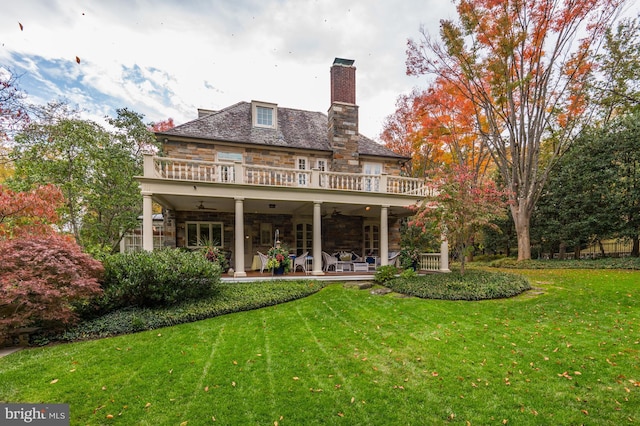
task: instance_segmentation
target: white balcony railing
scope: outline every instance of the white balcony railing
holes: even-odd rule
[[[421,253],[418,267],[420,270],[431,271],[440,271],[441,253]]]
[[[432,189],[424,179],[413,178],[385,175],[368,175],[352,173],[343,173],[314,170],[302,170],[254,165],[246,165],[241,163],[217,162],[160,157],[145,154],[144,177],[160,179],[218,183],[239,184],[282,187],[303,187],[347,191],[376,192],[395,194],[402,194],[421,197],[432,194]]]

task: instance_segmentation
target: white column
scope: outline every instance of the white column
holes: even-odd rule
[[[153,251],[153,219],[152,202],[152,198],[150,194],[143,194],[143,250],[148,251]]]
[[[234,231],[235,237],[235,250],[234,257],[235,261],[234,268],[234,277],[246,277],[247,275],[245,271],[244,258],[244,217],[243,204],[244,198],[238,196],[235,200],[235,227]]]
[[[387,205],[385,206],[381,206],[380,215],[380,265],[383,266],[388,265],[388,236],[389,232],[388,227],[388,210],[389,206]]]
[[[321,221],[322,217],[321,212],[321,207],[322,203],[314,200],[313,213],[313,247],[312,251],[313,261],[313,268],[312,275],[324,275],[324,272],[322,270],[322,259],[321,228]]]
[[[441,238],[440,261],[440,272],[451,272],[449,268],[449,255],[448,242],[447,238],[444,233]]]

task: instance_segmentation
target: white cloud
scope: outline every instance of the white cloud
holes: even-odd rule
[[[24,81],[33,100],[42,103],[65,97],[98,118],[124,106],[144,114],[149,122],[173,117],[176,124],[195,118],[197,107],[217,109],[242,101],[256,99],[278,103],[282,106],[326,112],[329,106],[329,69],[334,57],[354,59],[357,70],[357,102],[360,107],[360,131],[370,137],[378,137],[384,118],[394,112],[396,97],[425,82],[405,75],[405,51],[407,38],[418,38],[421,23],[435,36],[441,19],[456,17],[451,1],[439,0],[215,0],[135,0],[88,1],[84,0],[21,0],[6,2],[0,15],[0,64],[28,74]],[[636,4],[627,11],[628,16],[636,16],[640,7]]]

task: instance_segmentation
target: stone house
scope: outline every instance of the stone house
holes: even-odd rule
[[[162,146],[160,155],[145,155],[144,176],[138,177],[143,197],[143,249],[153,250],[152,201],[161,204],[164,215],[164,240],[166,246],[196,248],[206,240],[231,251],[235,276],[241,277],[254,267],[257,251],[265,253],[277,239],[294,254],[308,253],[312,275],[324,274],[322,252],[330,253],[347,251],[359,254],[373,253],[382,265],[387,264],[390,253],[400,250],[400,219],[410,214],[409,207],[421,200],[430,189],[425,180],[403,176],[403,166],[411,158],[399,155],[359,133],[354,61],[336,58],[331,68],[331,104],[327,114],[282,107],[274,103],[257,101],[240,102],[218,111],[198,110],[198,118],[156,135]]]

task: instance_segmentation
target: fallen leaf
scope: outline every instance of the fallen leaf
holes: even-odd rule
[[[189,421],[183,421],[185,422],[181,422],[180,425],[181,426],[187,426],[188,422]]]
[[[340,412],[339,411],[338,416],[343,417],[344,417],[344,413]]]
[[[299,377],[295,376],[297,377],[293,377],[293,380],[297,381],[298,379],[299,381]]]
[[[146,403],[144,408],[148,408],[152,405],[149,401],[148,403]]]
[[[207,385],[204,389],[205,392],[208,392],[209,391],[209,387]]]
[[[70,372],[75,372],[76,371],[75,367],[74,369],[71,369]]]
[[[355,397],[352,397],[351,400],[352,405],[355,401]]]
[[[588,415],[589,414],[587,410],[584,409],[580,411],[582,412],[582,413],[586,415]]]
[[[235,359],[233,362],[234,365],[237,365],[238,363]]]
[[[58,379],[55,379],[51,381],[50,384],[54,384],[58,382]]]
[[[233,382],[231,383],[234,388],[236,386],[236,382],[235,381],[231,381]]]
[[[115,417],[111,414],[107,414],[106,417],[108,419],[112,419]]]

